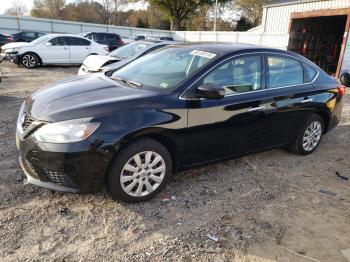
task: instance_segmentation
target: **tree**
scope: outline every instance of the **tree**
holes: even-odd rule
[[[254,25],[250,20],[243,16],[237,21],[237,24],[235,30],[236,31],[246,31],[254,27]]]
[[[187,19],[191,16],[195,14],[201,6],[206,5],[212,6],[215,2],[215,0],[149,0],[149,3],[153,4],[158,7],[165,12],[171,24],[171,30],[181,30],[182,22]],[[219,2],[224,2],[227,0],[219,0]]]
[[[243,16],[248,19],[252,22],[254,26],[258,26],[261,21],[262,14],[263,10],[263,6],[272,2],[272,0],[235,0],[234,3],[237,7],[242,13]]]
[[[15,0],[12,4],[11,8],[10,8],[5,11],[5,15],[11,15],[18,16],[23,16],[27,15],[28,11],[28,10],[25,4],[20,0]]]
[[[65,11],[66,1],[64,0],[34,0],[34,4],[32,9],[31,11],[31,15],[35,17],[41,17],[55,19],[65,19]]]

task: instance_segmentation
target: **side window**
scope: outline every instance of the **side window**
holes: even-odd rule
[[[32,37],[32,38],[36,37],[36,36],[35,32],[26,32],[23,34],[27,37]]]
[[[305,65],[305,70],[308,77],[308,79],[310,82],[313,81],[316,76],[318,72],[314,68],[307,64],[303,64]]]
[[[104,34],[99,33],[95,33],[97,34],[94,34],[94,40],[97,41],[103,41],[105,37],[104,38]]]
[[[262,60],[261,56],[257,55],[258,56],[245,56],[237,58],[230,60],[217,68],[206,76],[203,80],[203,84],[212,84],[224,87],[227,95],[238,93],[242,93],[259,90],[263,87],[261,86],[262,68]]]
[[[267,84],[268,88],[274,88],[287,86],[300,84],[304,84],[304,72],[301,64],[297,61],[293,59],[285,57],[279,56],[268,56],[268,65]]]
[[[69,45],[72,46],[90,46],[90,41],[86,40],[87,39],[73,37],[69,37]]]
[[[55,38],[54,38],[49,41],[52,45],[53,46],[63,46],[67,45],[65,39],[65,37],[57,37]]]
[[[116,35],[112,34],[106,34],[105,37],[106,40],[116,40]]]

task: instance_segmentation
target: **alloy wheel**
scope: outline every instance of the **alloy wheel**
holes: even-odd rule
[[[146,152],[141,152],[135,155],[128,160],[124,166],[121,172],[120,179],[121,186],[124,192],[129,195],[135,197],[141,197],[146,196],[150,194],[156,190],[162,183],[164,179],[166,172],[166,165],[164,160],[162,156],[155,152],[151,151],[144,151]]]
[[[315,149],[319,143],[321,139],[322,135],[322,124],[318,121],[314,121],[310,123],[310,124],[307,128],[304,134],[303,139],[303,147],[305,151],[309,152]]]
[[[22,59],[22,61],[23,65],[29,68],[35,67],[36,63],[37,63],[36,58],[32,55],[29,54],[25,55]]]

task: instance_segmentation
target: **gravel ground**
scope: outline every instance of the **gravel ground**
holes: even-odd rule
[[[317,261],[347,261],[339,250],[350,249],[350,181],[339,179],[335,173],[350,177],[350,98],[346,98],[341,125],[326,136],[317,151],[310,156],[302,157],[280,150],[275,150],[215,164],[176,175],[160,196],[148,202],[139,204],[125,204],[112,201],[107,193],[77,195],[55,192],[26,184],[18,164],[14,138],[16,118],[21,102],[33,92],[53,82],[76,75],[78,67],[45,67],[33,70],[27,70],[8,63],[1,63],[0,70],[5,76],[0,87],[0,261],[88,261],[93,260],[112,261],[311,261],[307,256]],[[335,192],[335,196],[318,192],[322,188]]]

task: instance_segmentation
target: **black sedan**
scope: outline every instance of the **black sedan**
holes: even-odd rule
[[[23,32],[19,32],[12,35],[13,39],[13,42],[28,42],[28,43],[33,41],[38,38],[45,35],[44,33],[32,31],[21,31]]]
[[[157,194],[174,173],[215,161],[281,147],[302,155],[310,154],[317,148],[323,135],[336,126],[340,119],[345,88],[315,65],[303,57],[290,52],[241,44],[225,44],[192,43],[164,47],[134,61],[117,71],[110,78],[103,75],[71,78],[57,83],[30,96],[21,107],[17,125],[17,143],[20,163],[30,183],[52,189],[73,192],[100,191],[107,185],[114,199],[131,202],[148,200]]]

